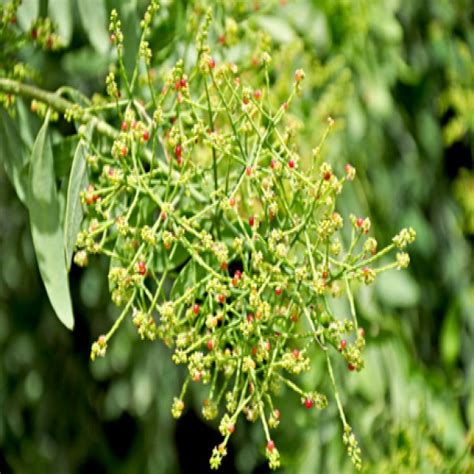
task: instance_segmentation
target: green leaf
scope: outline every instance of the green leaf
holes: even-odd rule
[[[107,73],[108,63],[108,59],[94,50],[90,45],[84,47],[65,52],[61,61],[62,65],[66,72],[83,80],[102,76]]]
[[[17,14],[17,18],[18,22],[22,29],[27,30],[32,26],[33,21],[37,19],[39,15],[40,4],[39,0],[23,0],[18,10]]]
[[[419,287],[416,281],[412,278],[408,272],[404,271],[393,270],[379,275],[376,282],[376,290],[383,302],[390,306],[403,308],[412,307],[418,303],[420,295]]]
[[[193,260],[190,260],[183,268],[180,272],[174,283],[170,293],[170,298],[173,300],[183,295],[184,292],[189,288],[195,285],[206,276],[206,271],[199,265]]]
[[[70,270],[73,251],[77,237],[83,218],[83,211],[80,199],[80,193],[87,185],[87,171],[85,158],[88,147],[85,141],[81,140],[76,149],[70,173],[67,194],[64,229],[64,243],[67,269]]]
[[[183,246],[179,242],[171,258],[170,257],[172,250],[166,250],[162,242],[159,242],[157,245],[159,246],[153,256],[154,257],[151,263],[153,270],[159,273],[163,273],[167,269],[168,271],[172,271],[177,269],[181,265],[189,258],[189,254]]]
[[[125,2],[119,2],[118,7],[119,16],[120,16],[122,24],[122,30],[126,40],[124,43],[124,64],[129,80],[131,80],[137,59],[137,54],[139,47],[141,31],[139,27],[140,20],[137,14],[137,9],[136,0]]]
[[[91,44],[96,50],[98,52],[105,55],[108,52],[109,44],[108,23],[105,2],[104,0],[80,0],[78,3],[79,12],[84,30]]]
[[[71,0],[49,0],[48,5],[48,13],[58,29],[58,33],[65,43],[65,46],[69,44],[71,39],[73,26],[72,15],[72,9]]]
[[[28,199],[31,231],[37,260],[42,279],[52,306],[61,322],[69,329],[73,329],[74,321],[64,251],[62,228],[60,224],[59,207],[54,169],[54,163],[52,149],[48,134],[48,118],[39,131],[33,146],[30,170],[30,185]]]
[[[53,143],[54,170],[56,178],[68,178],[71,169],[72,163],[71,157],[73,156],[78,145],[78,138],[75,134],[74,136],[62,137],[57,143]]]
[[[268,32],[273,39],[277,42],[285,44],[292,41],[295,37],[295,32],[288,22],[280,18],[269,16],[261,16],[257,18],[258,25],[264,30]]]
[[[3,162],[6,173],[15,190],[18,197],[24,204],[26,204],[28,185],[28,176],[29,152],[22,139],[20,133],[17,123],[4,110],[0,110],[0,158]]]
[[[459,355],[461,347],[461,325],[459,312],[456,303],[450,309],[447,315],[444,319],[440,337],[441,339],[441,353],[444,363],[448,366],[452,366],[456,361]]]

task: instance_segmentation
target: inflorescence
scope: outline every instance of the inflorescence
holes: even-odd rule
[[[346,227],[335,203],[345,184],[355,179],[356,169],[349,164],[330,164],[322,159],[323,144],[336,121],[328,117],[326,131],[309,156],[301,156],[287,114],[302,89],[305,73],[296,69],[290,95],[276,107],[271,97],[271,49],[262,49],[253,82],[246,83],[238,64],[217,61],[210,46],[209,31],[212,24],[212,11],[203,12],[195,41],[196,61],[178,61],[163,78],[150,67],[154,55],[147,40],[158,6],[152,1],[141,24],[143,31],[135,73],[131,80],[125,76],[121,55],[124,38],[117,12],[112,13],[110,25],[111,40],[117,50],[118,66],[105,79],[108,98],[94,105],[94,111],[116,112],[117,130],[114,140],[99,139],[91,126],[80,127],[81,139],[88,149],[89,184],[80,196],[88,215],[79,235],[74,260],[78,266],[86,266],[91,255],[103,254],[111,258],[109,277],[113,302],[123,310],[111,330],[92,345],[91,360],[105,355],[111,337],[125,318],[130,317],[142,339],[160,339],[173,350],[172,361],[186,367],[186,379],[172,406],[172,415],[178,419],[184,411],[186,391],[192,382],[209,387],[201,412],[207,420],[218,418],[223,441],[211,451],[210,468],[219,468],[239,417],[261,422],[266,440],[265,452],[271,469],[279,468],[281,458],[270,433],[279,423],[278,395],[283,385],[293,391],[306,409],[325,409],[329,399],[315,388],[303,388],[296,377],[311,367],[310,351],[319,350],[324,355],[329,379],[343,425],[343,440],[355,468],[361,468],[360,448],[343,412],[332,367],[332,358],[342,358],[349,371],[362,371],[365,334],[357,321],[352,290],[354,285],[371,284],[382,271],[406,268],[410,259],[404,248],[416,238],[413,229],[404,229],[383,249],[370,234],[370,218],[350,215]],[[350,312],[345,318],[333,313],[329,298],[348,297]],[[65,114],[70,120],[79,118],[86,110],[78,105]],[[387,263],[385,258],[390,251],[397,251],[394,261]],[[228,41],[234,28],[226,23]]]

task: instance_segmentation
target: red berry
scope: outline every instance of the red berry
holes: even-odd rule
[[[220,295],[219,293],[218,298],[219,303],[224,304],[226,299],[225,295],[221,294]]]
[[[234,277],[232,280],[232,285],[234,286],[238,286],[239,280],[238,278]]]
[[[299,354],[300,354],[298,349],[294,349],[293,351],[293,355],[295,359],[298,359],[299,358]]]
[[[232,207],[234,207],[236,202],[235,199],[236,198],[231,197],[229,200],[229,205]]]
[[[127,156],[128,152],[128,148],[125,146],[123,146],[121,150],[121,154],[123,157]]]
[[[127,131],[128,129],[128,123],[125,121],[124,120],[121,124],[121,130],[123,131]]]
[[[279,409],[275,409],[273,413],[275,417],[275,418],[279,419],[281,414],[280,415],[280,411]]]
[[[243,102],[246,106],[249,102],[249,98],[245,96],[244,98],[243,96]]]
[[[235,427],[232,423],[231,425],[229,425],[228,429],[231,434],[234,433],[235,429]]]
[[[253,227],[255,223],[255,219],[254,216],[250,216],[248,220],[250,226]]]
[[[247,176],[251,176],[252,174],[252,169],[249,165],[246,169],[246,172]]]
[[[254,92],[254,96],[255,100],[260,100],[262,96],[262,91],[260,89],[256,89]]]
[[[187,80],[184,78],[183,77],[180,81],[180,84],[181,88],[186,88],[187,86]]]
[[[182,147],[179,143],[175,148],[175,155],[178,160],[180,160],[182,156]]]
[[[356,226],[360,228],[361,227],[362,227],[364,223],[364,219],[359,217],[360,218],[357,218],[356,222]]]
[[[274,159],[272,159],[270,165],[272,169],[275,169],[277,165],[277,161]]]
[[[226,271],[228,268],[228,263],[226,262],[222,262],[220,265],[221,270]]]
[[[213,349],[214,345],[213,340],[211,339],[209,339],[207,343],[207,348],[210,352]]]
[[[252,322],[254,318],[254,315],[252,313],[248,313],[247,316],[247,320],[248,322]]]
[[[139,261],[137,264],[137,271],[140,275],[144,276],[145,275],[147,271],[145,263],[143,261]]]
[[[275,293],[277,296],[281,296],[283,291],[280,287],[276,287],[278,288],[275,288]]]
[[[242,275],[242,272],[240,270],[236,270],[234,274],[234,276],[238,279],[240,279]]]
[[[215,67],[215,60],[211,57],[209,60],[208,64],[210,69],[214,69]]]
[[[347,341],[344,339],[343,338],[340,342],[340,350],[344,350],[347,346]]]
[[[329,172],[326,172],[323,176],[323,177],[325,181],[329,181],[331,179],[332,175],[332,173],[328,171]]]
[[[294,168],[295,166],[295,161],[292,159],[290,159],[288,163],[288,165],[290,168]]]
[[[314,401],[312,399],[308,398],[304,401],[305,406],[307,409],[311,409],[314,405]]]
[[[349,371],[353,371],[355,370],[355,366],[351,363],[348,364],[348,369]]]
[[[271,452],[275,448],[275,444],[273,440],[269,440],[267,444],[267,450]]]
[[[193,313],[196,315],[198,315],[200,311],[200,306],[198,304],[194,304],[193,309]]]
[[[150,135],[148,131],[146,129],[143,133],[143,139],[144,141],[148,141],[150,137]]]

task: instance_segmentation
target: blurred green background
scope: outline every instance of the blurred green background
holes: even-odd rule
[[[239,42],[219,47],[216,60],[250,61],[264,43],[272,42],[275,73],[271,79],[275,98],[284,98],[291,85],[294,70],[302,66],[307,73],[302,96],[291,110],[300,135],[302,153],[309,151],[329,115],[336,119],[336,130],[331,134],[324,153],[336,168],[349,161],[357,167],[358,178],[342,197],[341,212],[372,216],[375,237],[384,245],[402,226],[413,226],[419,236],[411,251],[412,265],[406,273],[391,272],[381,277],[375,286],[360,288],[356,305],[368,337],[367,367],[361,374],[347,377],[343,367],[337,367],[345,410],[362,446],[366,472],[405,473],[474,472],[474,283],[473,279],[474,201],[474,52],[473,6],[469,0],[327,0],[272,2],[245,1],[191,2],[177,0],[162,3],[158,25],[149,43],[159,61],[173,62],[181,56],[191,12],[202,3],[215,5],[215,34],[226,33],[230,17],[237,21]],[[86,269],[73,268],[70,278],[77,326],[70,334],[54,316],[38,274],[28,226],[28,215],[0,168],[0,472],[35,473],[115,472],[185,473],[208,472],[209,453],[220,438],[215,426],[201,419],[198,389],[191,394],[185,416],[177,423],[171,418],[170,407],[184,374],[170,362],[170,352],[159,342],[140,342],[131,323],[119,330],[105,359],[89,363],[90,343],[109,328],[115,312],[107,291],[108,261],[96,260]],[[61,52],[47,53],[25,48],[23,58],[37,69],[40,85],[50,91],[66,83],[88,94],[104,91],[104,80],[111,58],[107,38],[107,12],[118,7],[132,56],[137,44],[137,23],[147,3],[140,1],[121,1],[24,0],[17,22],[26,30],[36,16],[51,14],[68,45]],[[308,415],[293,396],[281,399],[282,422],[274,440],[281,450],[284,473],[329,473],[352,472],[343,447],[335,403],[316,417]],[[258,429],[240,421],[222,472],[267,473]],[[325,386],[319,359],[305,378],[307,386]]]

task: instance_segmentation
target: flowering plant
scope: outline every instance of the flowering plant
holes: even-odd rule
[[[344,431],[343,441],[356,468],[361,469],[361,451],[344,413],[333,370],[333,358],[342,358],[350,372],[364,369],[365,332],[358,325],[353,294],[354,285],[371,284],[382,271],[407,268],[410,256],[403,249],[415,239],[414,229],[404,229],[383,249],[370,234],[370,218],[350,215],[346,227],[336,204],[344,185],[357,177],[352,165],[324,161],[324,142],[336,123],[330,116],[324,133],[315,142],[311,154],[301,155],[290,115],[304,84],[304,70],[296,69],[290,94],[280,104],[274,99],[271,45],[260,44],[257,68],[247,75],[243,65],[216,59],[212,45],[212,8],[201,10],[193,48],[194,60],[178,60],[169,71],[152,68],[153,53],[148,40],[160,7],[152,0],[141,21],[141,37],[133,75],[128,75],[124,66],[124,37],[118,12],[111,12],[110,35],[118,59],[106,79],[106,97],[88,99],[67,89],[53,94],[13,80],[19,77],[8,72],[0,81],[3,103],[10,107],[16,94],[33,100],[31,110],[45,119],[33,146],[26,197],[30,211],[33,236],[38,258],[49,248],[39,266],[53,306],[66,325],[72,326],[73,318],[66,280],[57,282],[58,276],[65,276],[72,257],[78,266],[87,266],[90,256],[102,254],[110,258],[109,283],[113,302],[122,309],[111,329],[92,344],[91,359],[104,356],[112,337],[126,317],[131,318],[141,339],[160,339],[173,350],[172,361],[187,366],[187,376],[171,407],[174,418],[182,416],[186,392],[192,382],[210,387],[201,412],[209,421],[220,416],[219,429],[224,439],[212,452],[210,468],[219,468],[239,416],[261,423],[266,439],[265,453],[271,469],[280,467],[280,455],[269,431],[279,425],[278,395],[284,385],[293,391],[307,409],[324,409],[329,400],[314,387],[303,387],[297,376],[310,368],[312,352],[322,351]],[[78,140],[70,172],[63,228],[56,192],[49,139],[50,122],[60,116],[76,124]],[[60,45],[50,22],[44,21],[28,34],[46,48]],[[14,1],[2,10],[2,29],[15,36]],[[348,299],[350,311],[347,315],[336,314],[331,301],[340,296]],[[237,41],[236,24],[229,20],[225,24],[224,42]],[[21,195],[23,185],[12,167],[12,179]],[[395,261],[387,263],[384,257],[396,250]]]

